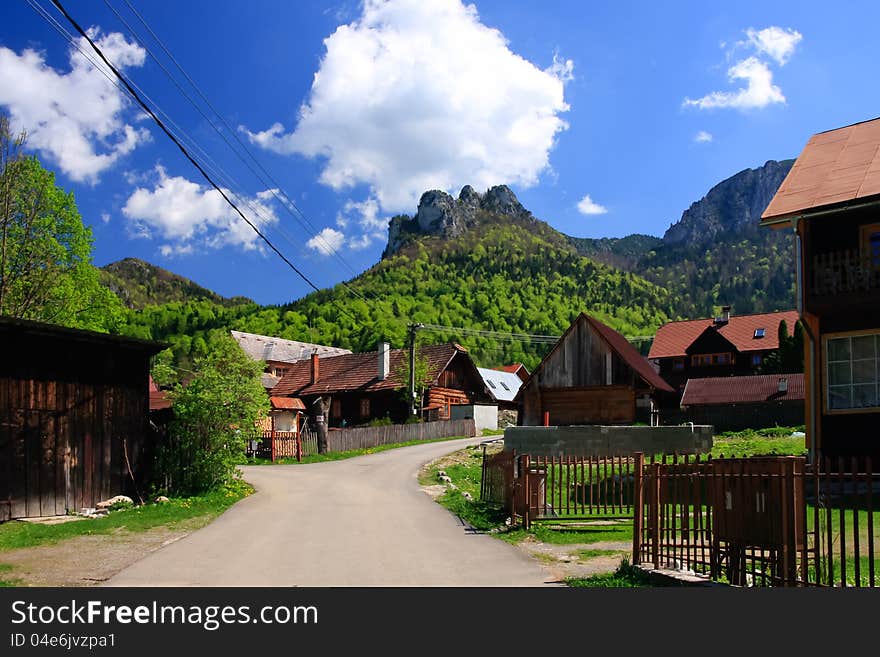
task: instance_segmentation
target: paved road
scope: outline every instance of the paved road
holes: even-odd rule
[[[407,447],[341,461],[306,465],[253,466],[244,468],[246,480],[254,485],[258,492],[240,502],[207,527],[157,551],[116,575],[107,583],[112,586],[539,586],[551,579],[542,568],[516,548],[492,537],[472,532],[419,488],[416,471],[426,462],[479,440],[473,439]]]

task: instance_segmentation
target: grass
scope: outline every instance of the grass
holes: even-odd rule
[[[60,542],[76,536],[109,534],[119,530],[142,532],[158,526],[172,526],[183,521],[195,518],[213,519],[239,500],[253,492],[252,488],[243,481],[238,480],[229,486],[197,497],[183,498],[172,498],[168,503],[144,505],[110,512],[106,517],[75,521],[54,525],[49,525],[25,522],[8,522],[0,525],[0,552]]]
[[[781,456],[789,455],[794,456],[806,456],[805,436],[791,436],[796,431],[803,432],[804,426],[798,427],[778,427],[759,429],[751,429],[735,432],[726,432],[716,435],[713,440],[712,457],[716,458],[722,455],[726,457]]]
[[[637,588],[663,586],[652,580],[649,575],[639,568],[631,565],[624,559],[614,573],[605,573],[582,578],[567,578],[566,582],[568,586],[578,588]]]
[[[5,574],[10,572],[13,568],[13,565],[0,563],[0,587],[15,587],[19,585],[20,581],[16,579],[6,579]]]
[[[580,559],[586,560],[600,557],[617,555],[621,554],[622,550],[594,549],[588,549],[584,550],[579,550],[573,553],[573,556],[576,556]]]
[[[392,443],[374,447],[334,452],[304,456],[301,463],[306,464],[337,461],[364,455],[376,453],[398,448],[424,444],[443,442],[466,439],[466,435],[428,440],[415,440],[397,443]],[[240,461],[240,465],[275,465],[300,464],[294,457],[286,457],[273,461],[269,459],[253,458],[244,458]]]

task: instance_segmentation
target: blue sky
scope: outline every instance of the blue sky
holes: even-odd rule
[[[615,3],[404,0],[357,2],[220,1],[65,0],[67,9],[94,37],[113,62],[159,106],[245,212],[316,285],[323,288],[351,277],[379,260],[390,215],[414,213],[420,192],[437,187],[455,193],[466,183],[482,192],[491,184],[509,183],[528,210],[565,233],[587,237],[621,236],[635,232],[659,235],[715,183],[745,168],[797,155],[812,133],[880,116],[880,88],[872,82],[880,4],[872,2]],[[29,133],[29,147],[75,196],[81,213],[94,232],[96,265],[133,255],[175,271],[225,295],[246,295],[262,303],[285,303],[311,289],[260,243],[157,127],[24,0],[0,5],[0,108]],[[187,101],[156,60],[170,72],[222,134]],[[194,90],[150,33],[155,34],[199,88]],[[30,0],[71,31],[49,0]]]

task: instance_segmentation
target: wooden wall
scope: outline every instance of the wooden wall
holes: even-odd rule
[[[71,339],[66,336],[35,335],[0,324],[0,338],[4,346],[4,357],[0,361],[0,521],[13,518],[55,515],[94,506],[99,501],[120,493],[134,494],[134,482],[129,474],[129,464],[139,487],[149,475],[148,412],[148,374],[150,352],[145,347],[125,348],[116,343],[104,344]]]

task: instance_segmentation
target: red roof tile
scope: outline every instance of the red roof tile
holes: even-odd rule
[[[751,376],[720,377],[689,379],[686,385],[681,402],[681,406],[757,403],[772,401],[791,401],[804,400],[805,396],[804,373],[795,374],[775,374]],[[779,393],[779,379],[787,379],[787,392]]]
[[[808,142],[768,206],[762,215],[762,222],[767,223],[773,220],[840,203],[880,195],[880,118],[813,135]]]
[[[278,410],[306,410],[305,405],[301,399],[294,397],[285,397],[271,396],[270,400],[272,408]]]
[[[747,315],[731,315],[728,322],[718,328],[719,334],[729,341],[740,352],[746,352],[779,348],[778,331],[780,321],[785,319],[790,336],[793,334],[795,323],[799,320],[798,312],[793,311]],[[649,359],[685,356],[688,348],[706,329],[714,325],[714,318],[670,322],[660,327],[656,333],[648,355]],[[763,338],[755,338],[755,330],[761,328],[765,329]]]
[[[150,375],[148,379],[149,403],[149,410],[151,411],[171,408],[172,403],[166,391],[162,391],[152,378]]]
[[[406,384],[405,378],[408,371],[408,350],[394,349],[390,351],[390,374],[383,380],[378,379],[378,353],[373,352],[321,357],[319,367],[319,380],[311,385],[311,361],[302,361],[292,363],[284,377],[272,390],[273,396],[330,394],[343,391],[360,390],[368,392],[397,389]],[[418,353],[427,363],[429,378],[434,382],[457,353],[468,353],[461,345],[446,344],[419,347]]]
[[[499,369],[508,373],[518,374],[519,370],[521,369],[525,371],[528,376],[529,373],[527,369],[522,363],[515,363],[503,366]]]

